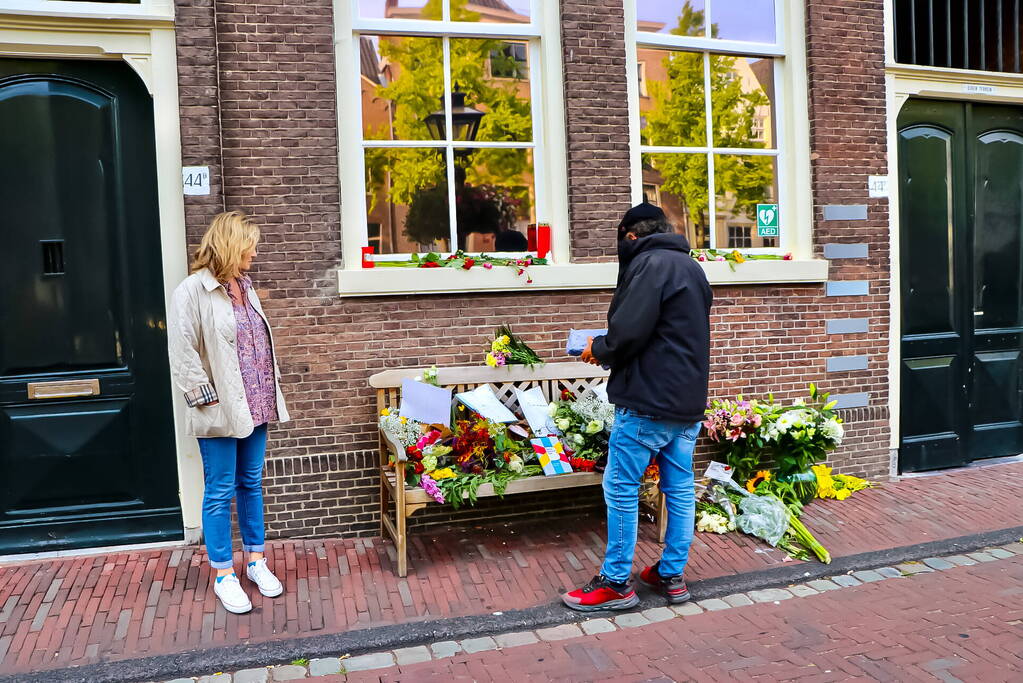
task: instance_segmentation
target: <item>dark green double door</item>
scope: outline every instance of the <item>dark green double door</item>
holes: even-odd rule
[[[1023,108],[921,100],[910,100],[899,116],[900,267],[901,277],[901,430],[900,465],[903,472],[959,466],[978,459],[1023,453],[1023,362]]]
[[[0,59],[0,278],[0,554],[182,538],[168,370],[157,194],[152,100],[134,72],[125,63]]]

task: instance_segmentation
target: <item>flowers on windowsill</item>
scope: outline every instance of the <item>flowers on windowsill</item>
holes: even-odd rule
[[[517,275],[527,277],[527,284],[533,283],[528,268],[534,266],[542,266],[550,264],[548,259],[529,256],[518,258],[508,258],[482,254],[469,256],[463,250],[459,250],[445,257],[436,252],[432,252],[422,255],[414,252],[408,261],[394,261],[374,260],[375,266],[382,267],[413,268],[449,268],[470,271],[477,267],[481,267],[487,270],[491,270],[496,266],[511,268],[515,270]]]
[[[736,250],[698,249],[693,249],[690,254],[694,259],[700,262],[716,261],[721,262],[727,262],[730,268],[734,273],[736,266],[750,260],[792,260],[793,256],[790,252],[783,255],[775,254],[743,254]]]

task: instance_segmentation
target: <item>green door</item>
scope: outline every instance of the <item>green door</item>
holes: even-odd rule
[[[1023,335],[1023,110],[1013,107],[920,100],[910,100],[899,115],[901,325],[900,468],[905,472],[957,466],[985,458],[1023,453],[1023,391],[1021,355]]]
[[[0,554],[182,538],[168,372],[151,98],[133,70],[121,62],[57,61],[0,59],[0,234],[4,240],[0,256]]]

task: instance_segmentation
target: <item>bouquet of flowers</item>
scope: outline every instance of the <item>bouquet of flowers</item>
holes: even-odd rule
[[[544,364],[539,355],[520,339],[515,336],[507,325],[502,325],[496,332],[495,338],[491,343],[490,349],[485,360],[486,364],[491,367],[500,367],[515,364],[524,365],[531,367]]]
[[[719,444],[736,480],[745,481],[752,476],[769,445],[769,440],[761,427],[772,419],[777,410],[771,398],[766,404],[755,400],[744,400],[740,394],[735,401],[727,400],[714,400],[708,407],[703,425],[711,440]]]
[[[569,451],[572,458],[596,462],[607,456],[608,439],[613,421],[614,407],[593,394],[578,400],[571,392],[564,390],[561,399],[550,404],[550,413],[556,426],[562,437],[562,442]],[[574,468],[592,471],[593,467],[576,468],[575,461],[570,459]]]

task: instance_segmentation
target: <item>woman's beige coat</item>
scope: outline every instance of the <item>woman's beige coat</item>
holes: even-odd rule
[[[254,428],[241,374],[236,346],[237,328],[232,304],[225,287],[219,283],[207,268],[188,276],[174,291],[168,316],[168,327],[170,362],[173,380],[177,388],[188,396],[198,390],[212,387],[219,402],[213,405],[202,405],[186,408],[186,430],[189,435],[200,437],[224,437],[243,438],[250,435]],[[271,332],[270,337],[274,363],[278,421],[283,422],[290,420],[279,385],[280,375]],[[267,324],[268,332],[270,327],[254,289],[248,288],[249,302]]]

